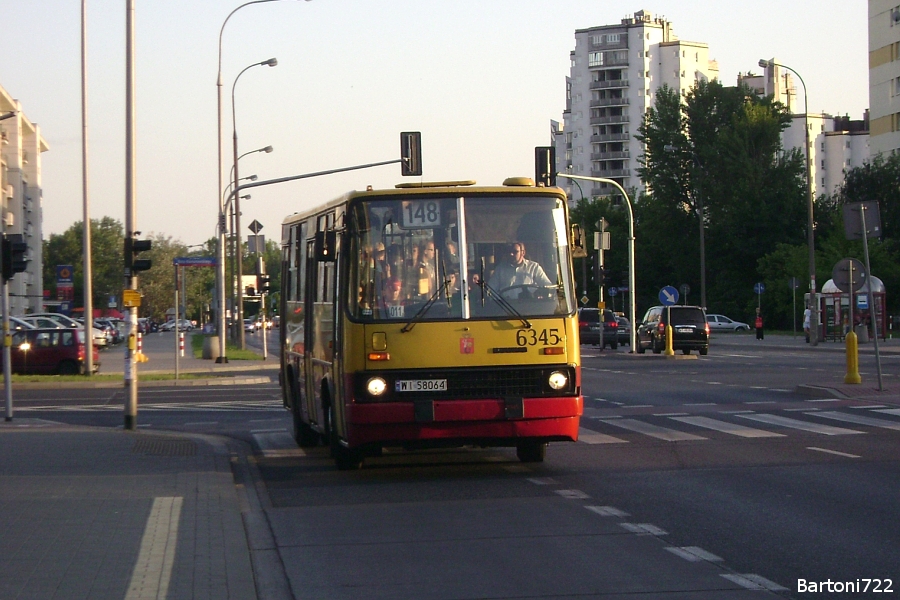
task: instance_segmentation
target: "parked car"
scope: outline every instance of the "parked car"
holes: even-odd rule
[[[84,373],[86,356],[83,329],[71,328],[36,328],[15,330],[12,334],[12,342],[10,355],[12,371],[17,374],[49,374],[72,375]],[[100,364],[98,348],[92,345],[94,373],[99,371]]]
[[[191,331],[193,328],[193,324],[190,320],[184,319],[178,319],[178,331]],[[171,320],[159,326],[159,331],[174,331],[176,322],[175,320]]]
[[[629,320],[623,316],[616,316],[616,320],[618,325],[617,332],[618,345],[630,346],[631,325]]]
[[[666,328],[670,314],[672,328],[673,350],[680,350],[685,354],[689,354],[693,350],[697,350],[702,355],[707,355],[709,347],[710,329],[705,313],[701,307],[693,306],[654,306],[647,311],[637,329],[637,353],[644,353],[648,347],[655,353],[660,353],[666,348]]]
[[[717,314],[707,314],[707,320],[711,331],[723,331],[730,332],[749,331],[750,327],[749,324],[735,321],[723,315]]]
[[[603,323],[600,322],[601,313],[600,309],[584,307],[578,310],[580,340],[582,344],[598,345],[602,348],[608,346],[614,350],[618,348],[618,323],[614,314],[611,310],[606,309],[602,310]]]
[[[34,313],[25,316],[29,317],[46,318],[55,321],[60,325],[64,327],[79,328],[84,329],[84,324],[80,323],[68,316],[60,313]],[[108,342],[106,333],[100,329],[91,327],[93,344],[101,348],[105,348]]]
[[[31,329],[35,328],[35,325],[23,320],[19,317],[11,316],[9,318],[10,328],[11,330],[26,329]]]

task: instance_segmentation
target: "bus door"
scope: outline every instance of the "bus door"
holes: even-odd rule
[[[308,410],[311,421],[323,426],[324,421],[322,389],[331,384],[335,340],[334,321],[335,312],[334,308],[336,276],[336,264],[332,261],[317,261],[315,242],[308,243],[307,254],[309,279],[307,306],[312,308],[308,312],[306,335],[308,386]],[[335,398],[330,398],[336,404]]]

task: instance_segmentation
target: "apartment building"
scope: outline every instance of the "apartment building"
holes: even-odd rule
[[[10,315],[42,311],[43,282],[42,277],[42,214],[41,155],[50,148],[41,135],[39,126],[29,120],[22,109],[21,104],[0,87],[0,197],[2,201],[0,208],[0,231],[11,234],[22,234],[28,246],[27,256],[30,262],[25,272],[17,274],[9,283]]]
[[[869,93],[870,121],[870,149],[873,156],[883,153],[894,153],[900,149],[900,5],[897,0],[868,0]]]
[[[592,27],[575,31],[575,48],[570,54],[570,74],[567,78],[566,108],[562,123],[551,122],[552,142],[556,148],[557,170],[574,174],[612,179],[626,189],[644,189],[636,170],[641,166],[638,160],[643,153],[642,144],[634,137],[648,108],[652,108],[657,90],[665,84],[683,95],[699,81],[718,78],[718,64],[709,58],[708,44],[679,40],[673,31],[672,24],[663,17],[654,17],[649,11],[641,10],[613,25]],[[569,191],[570,198],[580,198],[572,191],[580,189],[588,196],[611,194],[614,188],[606,183],[577,187],[568,180],[560,179],[558,183]]]
[[[763,97],[772,95],[791,111],[792,120],[790,125],[782,134],[782,145],[785,150],[798,149],[805,153],[806,137],[804,126],[809,128],[809,141],[810,171],[816,197],[825,194],[831,194],[843,183],[846,171],[864,164],[870,156],[870,135],[868,110],[861,120],[852,120],[847,116],[836,116],[826,113],[811,113],[807,115],[803,99],[799,99],[793,75],[786,69],[779,66],[777,59],[768,59],[761,76],[750,72],[738,76],[738,85],[746,85]]]

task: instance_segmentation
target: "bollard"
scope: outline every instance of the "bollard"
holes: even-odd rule
[[[179,348],[180,356],[184,358],[184,332],[179,332]]]
[[[667,356],[674,356],[673,343],[673,329],[671,324],[667,324],[665,329],[666,337],[666,345],[664,354]]]
[[[846,336],[846,354],[847,372],[844,381],[848,384],[861,384],[861,377],[859,373],[858,358],[858,344],[857,335],[851,330]]]
[[[138,363],[148,362],[149,359],[143,354],[142,349],[142,333],[137,331],[137,337],[135,359]]]

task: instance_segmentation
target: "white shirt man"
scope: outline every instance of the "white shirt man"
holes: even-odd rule
[[[525,258],[525,245],[520,242],[515,242],[508,247],[508,259],[499,264],[489,279],[488,283],[496,292],[501,292],[507,288],[523,285],[532,285],[536,287],[552,286],[553,282],[546,275],[539,263]],[[511,298],[518,298],[523,289],[518,289],[506,293],[505,296]]]

